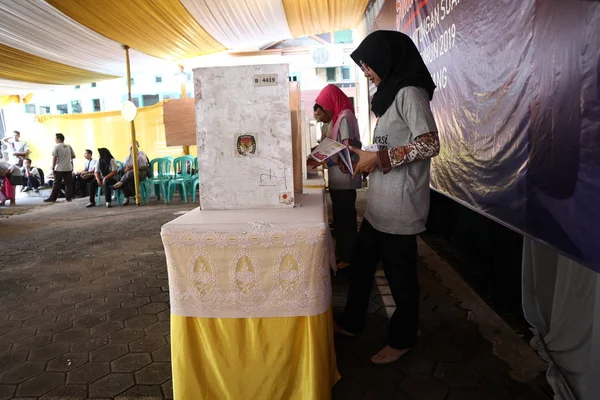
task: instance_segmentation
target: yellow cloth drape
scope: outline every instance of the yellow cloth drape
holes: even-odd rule
[[[4,108],[5,107],[9,104],[14,102],[15,103],[20,103],[21,99],[20,96],[16,95],[11,95],[7,96],[0,96],[0,109]]]
[[[196,21],[188,12],[178,0],[142,1],[107,0],[46,0],[53,6],[79,23],[111,39],[144,53],[169,60],[173,60],[192,57],[225,50],[223,46],[212,38]]]
[[[286,16],[291,33],[295,37],[355,28],[363,17],[369,0],[283,0]]]
[[[51,164],[51,150],[54,145],[54,133],[61,132],[66,136],[66,143],[71,144],[77,155],[75,161],[75,169],[83,169],[83,153],[84,149],[92,149],[94,153],[94,158],[97,158],[97,148],[102,147],[108,148],[117,160],[123,161],[129,153],[130,139],[130,123],[122,118],[120,111],[110,112],[98,112],[86,114],[42,115],[35,117],[42,129],[27,132],[26,139],[31,150],[31,157],[36,166],[45,167]],[[137,139],[140,144],[141,150],[145,151],[150,159],[167,156],[177,157],[184,154],[181,147],[166,147],[166,143],[163,119],[163,102],[152,106],[139,108],[135,122]],[[195,148],[190,154],[195,155]]]
[[[0,44],[0,79],[46,84],[52,84],[71,85],[116,78],[116,76],[107,75],[81,69],[45,59],[22,51],[2,44]]]
[[[331,400],[331,388],[340,377],[336,366],[332,330],[332,314],[330,310],[323,314],[306,317],[291,317],[235,319],[196,318],[171,315],[171,343],[174,397],[179,400]]]

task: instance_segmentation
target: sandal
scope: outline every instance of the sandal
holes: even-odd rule
[[[388,345],[379,351],[378,353],[371,357],[371,362],[376,365],[384,365],[393,363],[399,360],[407,354],[413,350],[411,349],[404,349],[400,350],[392,348]]]

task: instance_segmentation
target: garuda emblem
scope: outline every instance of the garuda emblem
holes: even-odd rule
[[[244,156],[252,155],[256,153],[257,146],[255,137],[252,135],[240,135],[237,140],[237,151],[239,155]]]

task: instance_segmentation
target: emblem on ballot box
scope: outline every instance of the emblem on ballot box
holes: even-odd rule
[[[236,144],[237,155],[246,157],[247,156],[255,155],[257,150],[257,143],[255,135],[243,134],[238,136],[237,135]]]

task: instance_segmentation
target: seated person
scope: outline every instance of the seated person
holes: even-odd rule
[[[85,206],[89,208],[95,206],[95,199],[98,187],[102,187],[104,194],[107,208],[111,207],[112,192],[111,188],[116,182],[116,178],[118,171],[118,166],[114,158],[108,149],[104,148],[98,148],[99,158],[95,168],[95,179],[91,183],[90,188],[89,203]]]
[[[93,159],[92,154],[93,156],[92,150],[86,148],[84,155],[85,162],[83,170],[74,173],[73,180],[73,193],[81,196],[85,196],[88,194],[87,191],[88,184],[92,182],[95,178],[95,174],[96,160]]]
[[[31,166],[31,159],[25,157],[23,160],[24,165],[21,169],[24,181],[24,185],[21,191],[24,192],[30,191],[32,190],[37,193],[42,182],[42,177],[38,168]]]
[[[121,189],[125,197],[124,206],[129,205],[129,197],[135,195],[135,187],[132,157],[132,148],[130,145],[130,153],[123,163],[124,174],[119,182],[114,185],[112,189]],[[146,170],[149,164],[148,156],[144,152],[139,150],[139,143],[135,142],[138,148],[137,159],[139,182],[144,181],[147,177],[147,172]]]
[[[5,197],[10,201],[10,205],[15,205],[15,186],[24,185],[23,177],[20,169],[16,166],[8,163],[4,161],[0,161],[0,176],[3,180],[2,189]]]

